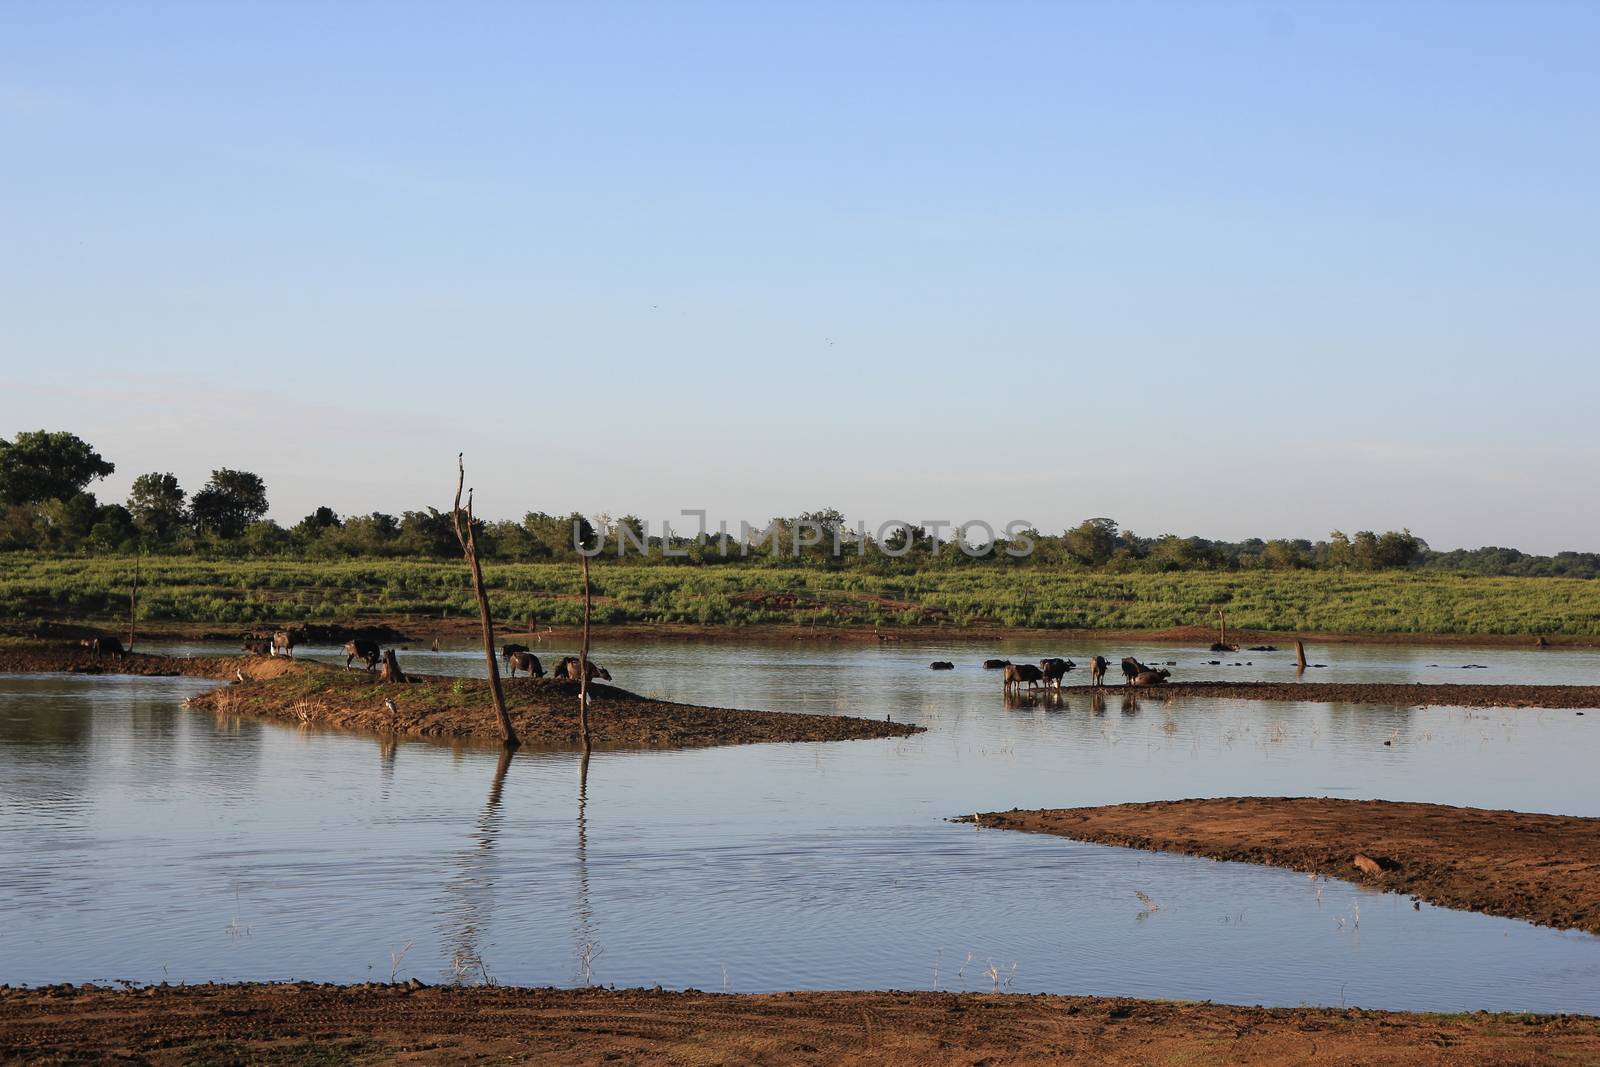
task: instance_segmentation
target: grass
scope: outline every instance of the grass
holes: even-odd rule
[[[927,571],[895,576],[758,566],[644,566],[611,563],[595,567],[595,620],[602,624],[969,626],[1154,630],[1214,623],[1214,607],[1225,605],[1229,627],[1287,632],[1600,635],[1600,582],[1580,579],[1470,576],[1432,572],[1248,572],[1111,575],[1044,568]],[[213,561],[176,557],[141,562],[140,619],[239,626],[302,620],[471,615],[476,611],[466,569],[459,563],[419,560],[303,561],[269,560]],[[133,560],[119,557],[76,559],[12,553],[0,556],[0,619],[20,622],[36,619],[113,619],[125,614]],[[582,617],[576,564],[488,564],[485,576],[499,618],[575,626]]]

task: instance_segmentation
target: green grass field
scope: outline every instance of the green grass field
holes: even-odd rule
[[[903,576],[752,566],[697,567],[606,563],[594,567],[595,619],[600,623],[871,625],[977,625],[1048,628],[1157,629],[1211,623],[1213,606],[1225,605],[1230,627],[1292,632],[1600,635],[1600,583],[1577,579],[1472,577],[1431,573],[1252,572],[1109,575],[1034,568],[929,571]],[[143,560],[140,617],[148,621],[244,624],[475,612],[466,569],[460,563],[402,560],[341,562],[207,561],[178,557]],[[0,554],[0,617],[17,623],[35,619],[106,619],[125,615],[134,561],[126,557],[75,559]],[[580,621],[580,578],[575,564],[486,564],[496,617],[558,625]]]

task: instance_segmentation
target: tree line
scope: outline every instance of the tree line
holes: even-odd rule
[[[1111,572],[1277,570],[1442,570],[1484,575],[1600,577],[1600,554],[1582,551],[1540,556],[1500,547],[1438,552],[1408,531],[1331,533],[1324,540],[1255,538],[1234,542],[1173,535],[1139,536],[1108,518],[1090,518],[1056,535],[1032,529],[999,539],[981,555],[961,551],[939,532],[912,525],[865,536],[834,508],[772,519],[755,545],[745,531],[678,534],[665,541],[635,516],[593,516],[596,532],[606,543],[597,562],[615,558],[620,543],[630,561],[713,566],[739,562],[868,570],[878,573],[965,566],[1046,566]],[[449,512],[430,507],[392,514],[341,515],[325,505],[287,528],[267,518],[268,500],[264,479],[251,472],[221,468],[191,494],[167,471],[137,476],[125,503],[100,503],[88,487],[116,468],[75,434],[40,430],[0,439],[0,551],[28,550],[72,554],[189,554],[213,557],[296,557],[326,559],[377,557],[459,558],[461,551]],[[481,559],[504,561],[574,560],[574,516],[529,512],[520,520],[474,521]]]

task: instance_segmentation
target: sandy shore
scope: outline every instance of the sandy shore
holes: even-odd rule
[[[1172,697],[1211,697],[1258,701],[1423,706],[1589,709],[1600,708],[1600,686],[1424,683],[1268,682],[1199,681],[1176,682],[1154,687],[1108,686],[1099,691],[1108,699],[1118,700],[1130,696],[1139,700],[1157,701]],[[1060,690],[1061,697],[1091,697],[1096,690],[1087,685],[1067,685]],[[1053,699],[1056,690],[1022,690],[1020,701]],[[1000,686],[999,673],[995,672],[997,690]]]
[[[688,992],[287,984],[178,987],[123,991],[78,987],[0,990],[0,1064],[134,1063],[156,1065],[272,1063],[281,1067],[346,1064],[832,1064],[902,1067],[929,1064],[1410,1064],[1464,1067],[1600,1062],[1600,1019],[1579,1016],[1437,1015],[1334,1009],[1267,1009],[1110,998],[937,993],[813,992],[735,996]]]
[[[1600,934],[1600,819],[1383,801],[1244,797],[989,813],[962,818],[988,827],[1053,834],[1086,841],[1278,866],[1327,875],[1415,897],[1430,903]]]

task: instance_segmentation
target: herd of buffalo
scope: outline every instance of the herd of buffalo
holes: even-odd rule
[[[1001,670],[1003,674],[1003,691],[1016,692],[1025,687],[1031,689],[1040,687],[1060,689],[1065,675],[1077,666],[1073,661],[1057,657],[1041,659],[1038,666],[1001,659],[986,660],[983,665],[985,669]],[[1171,675],[1165,668],[1152,668],[1131,657],[1124,657],[1121,662],[1121,670],[1125,679],[1125,685],[1144,687],[1163,685]],[[1091,684],[1095,687],[1103,686],[1108,663],[1104,656],[1096,655],[1089,661]],[[931,665],[935,669],[952,669],[953,665],[945,661],[938,661]]]
[[[985,660],[983,668],[1003,671],[1003,689],[1007,694],[1040,687],[1061,689],[1064,676],[1078,666],[1072,660],[1052,657],[1039,660],[1038,666],[1001,659]],[[300,630],[275,630],[266,635],[251,633],[245,634],[241,650],[255,654],[292,657],[294,648],[304,641]],[[507,643],[501,647],[501,658],[511,678],[521,672],[530,677],[543,678],[547,674],[539,658],[526,645]],[[1133,657],[1123,657],[1120,665],[1126,686],[1147,687],[1164,685],[1171,673],[1167,669],[1149,667]],[[358,637],[344,643],[347,671],[359,659],[370,672],[385,658],[377,641]],[[98,655],[110,655],[120,658],[126,651],[116,637],[83,638],[80,645]],[[579,681],[584,673],[579,657],[569,655],[562,657],[548,675],[554,679]],[[1102,688],[1109,661],[1098,654],[1088,662],[1092,687]],[[587,662],[588,679],[611,681],[612,674],[592,661]],[[935,670],[952,670],[955,665],[948,661],[936,661],[929,665]]]
[[[265,636],[253,633],[244,635],[242,650],[253,654],[292,657],[294,648],[303,642],[303,634],[294,630],[276,630]],[[501,657],[511,677],[516,677],[519,670],[531,677],[543,678],[547,674],[538,657],[525,645],[508,643],[502,646]],[[354,661],[361,660],[368,671],[373,670],[384,657],[378,641],[357,637],[346,642],[341,650],[346,656],[346,670],[352,669]],[[584,672],[579,657],[569,655],[561,658],[550,673],[551,678],[578,681]],[[613,676],[604,668],[589,660],[587,666],[589,679],[610,681]]]

